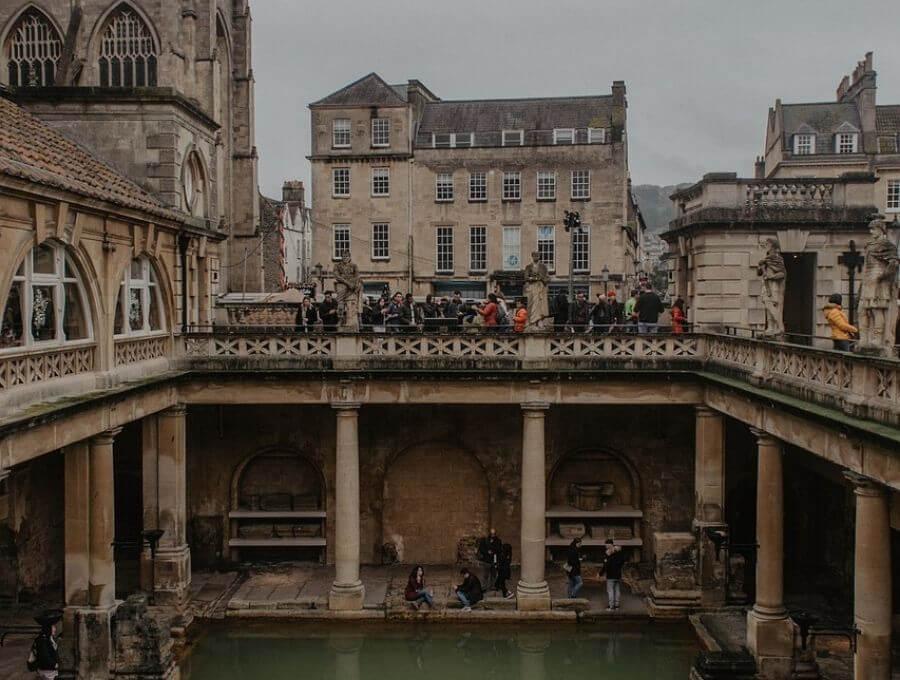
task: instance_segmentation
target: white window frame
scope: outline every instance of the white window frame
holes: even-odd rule
[[[892,213],[896,213],[900,212],[900,179],[888,179],[886,187],[886,212]]]
[[[591,242],[590,235],[591,237],[590,225],[583,225],[572,235],[573,241],[573,273],[590,273],[590,268]],[[579,266],[583,260],[584,266]],[[583,249],[583,255],[579,252]]]
[[[507,201],[521,201],[522,197],[522,183],[520,171],[504,171],[502,179],[502,200]],[[514,193],[511,191],[514,186],[516,190]]]
[[[371,257],[372,261],[382,261],[390,259],[390,224],[386,222],[377,222],[372,224]]]
[[[503,130],[501,140],[503,146],[524,146],[524,130],[520,129],[515,130]],[[517,140],[514,144],[511,139],[517,136]]]
[[[469,177],[469,201],[476,202],[482,202],[488,200],[487,189],[487,172],[470,172]],[[481,191],[474,191],[477,189]]]
[[[437,226],[435,233],[435,244],[436,250],[435,271],[439,274],[448,274],[454,272],[453,242],[454,238],[452,226]]]
[[[390,118],[373,118],[371,121],[371,146],[374,148],[385,148],[390,146]],[[383,142],[379,140],[383,134]]]
[[[454,148],[468,148],[473,146],[474,136],[470,131],[466,133],[453,133],[451,136],[451,146]]]
[[[435,202],[454,202],[454,188],[453,173],[437,173],[435,177]],[[449,195],[447,192],[449,187]]]
[[[502,259],[501,268],[505,271],[517,271],[521,269],[521,226],[504,226],[502,230]],[[512,238],[514,234],[516,238]]]
[[[835,153],[840,154],[850,154],[858,152],[858,143],[859,135],[855,132],[840,132],[835,135]],[[849,150],[842,150],[844,143],[844,138],[849,138]]]
[[[575,128],[555,128],[553,132],[553,138],[554,144],[575,144],[576,140],[576,132]]]
[[[487,227],[483,225],[473,225],[469,227],[469,269],[470,273],[482,273],[487,271]]]
[[[83,283],[71,258],[62,245],[50,242],[42,244],[53,248],[54,273],[36,273],[33,266],[36,247],[30,250],[13,277],[10,288],[19,286],[21,291],[20,298],[20,316],[22,324],[22,343],[1,348],[0,354],[40,348],[92,343],[94,338],[91,310]],[[53,288],[54,337],[47,340],[35,340],[33,336],[34,286]],[[79,297],[79,301],[85,320],[85,338],[69,340],[64,338],[64,324],[66,284],[74,284]],[[65,271],[67,267],[76,276],[68,276]]]
[[[332,225],[332,261],[338,261],[342,259],[344,252],[352,252],[351,241],[351,225],[346,223],[338,223]],[[346,246],[346,251],[343,247]]]
[[[388,167],[373,167],[371,171],[371,197],[386,197],[390,196],[390,172]]]
[[[150,259],[145,256],[130,261],[126,267],[123,278],[120,284],[119,301],[123,315],[122,332],[114,335],[115,338],[144,336],[165,331],[165,322],[160,291]],[[130,314],[132,297],[135,291],[140,298],[142,310],[142,327],[136,330],[131,329],[131,323]],[[150,324],[150,313],[151,297],[159,312],[160,328],[153,329]],[[132,269],[135,262],[139,263],[140,271],[138,278],[133,277]]]
[[[603,144],[607,142],[607,128],[602,128],[588,127],[588,144]]]
[[[570,176],[570,196],[572,200],[589,200],[591,196],[591,170],[572,170]],[[576,172],[580,175],[586,175],[586,184],[580,181],[576,182]],[[576,187],[581,187],[585,187],[585,191],[576,193]]]
[[[350,197],[351,185],[351,173],[349,167],[342,167],[338,168],[332,168],[332,198],[345,198]],[[338,193],[338,181],[337,177],[339,172],[346,172],[346,193]]]
[[[452,144],[453,136],[451,133],[443,132],[434,132],[432,135],[432,148],[451,148]],[[441,141],[438,143],[439,137]]]
[[[352,123],[350,119],[346,118],[337,118],[332,120],[332,148],[337,149],[341,149],[350,148],[352,143]],[[342,137],[346,133],[346,142],[338,142],[338,137],[339,133]],[[346,129],[344,129],[344,123],[346,123]],[[339,131],[339,124],[342,129]]]
[[[552,201],[557,199],[557,176],[555,171],[538,171],[536,175],[536,198],[540,201]]]
[[[554,225],[538,225],[536,233],[537,252],[541,255],[540,260],[546,265],[549,272],[555,272],[556,268],[556,248],[555,239],[556,231]],[[549,230],[549,237],[541,235],[542,230]]]
[[[815,153],[816,145],[816,135],[809,133],[796,133],[793,138],[793,151],[794,155],[812,155]]]

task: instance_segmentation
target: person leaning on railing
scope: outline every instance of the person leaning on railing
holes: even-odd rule
[[[851,341],[852,337],[858,335],[858,329],[854,326],[850,324],[842,308],[842,296],[836,292],[830,296],[823,310],[827,322],[831,330],[831,336],[835,350],[847,352],[851,350]]]

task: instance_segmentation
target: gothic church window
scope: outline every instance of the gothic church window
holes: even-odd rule
[[[53,85],[62,48],[61,37],[47,17],[35,9],[28,9],[19,19],[10,32],[4,47],[8,68],[8,84],[13,87],[44,87]]]
[[[102,33],[99,59],[100,87],[155,87],[157,83],[157,48],[153,37],[147,25],[135,11],[127,5],[123,5],[110,16]]]
[[[92,334],[91,323],[84,288],[72,261],[61,244],[46,242],[34,248],[20,265],[15,274],[5,302],[0,333],[0,349],[14,347],[44,346],[90,339]]]

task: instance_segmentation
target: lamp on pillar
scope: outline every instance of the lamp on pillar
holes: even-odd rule
[[[855,278],[857,272],[861,273],[863,264],[865,259],[863,254],[857,251],[855,241],[850,239],[849,244],[849,250],[842,253],[838,258],[838,263],[846,267],[848,275],[849,283],[848,307],[849,311],[849,322],[852,326],[856,324]]]

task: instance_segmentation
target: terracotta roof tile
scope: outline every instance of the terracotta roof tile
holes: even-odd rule
[[[162,203],[131,180],[113,168],[9,100],[0,97],[0,173],[78,194],[177,221],[183,220],[183,215],[165,207]]]

